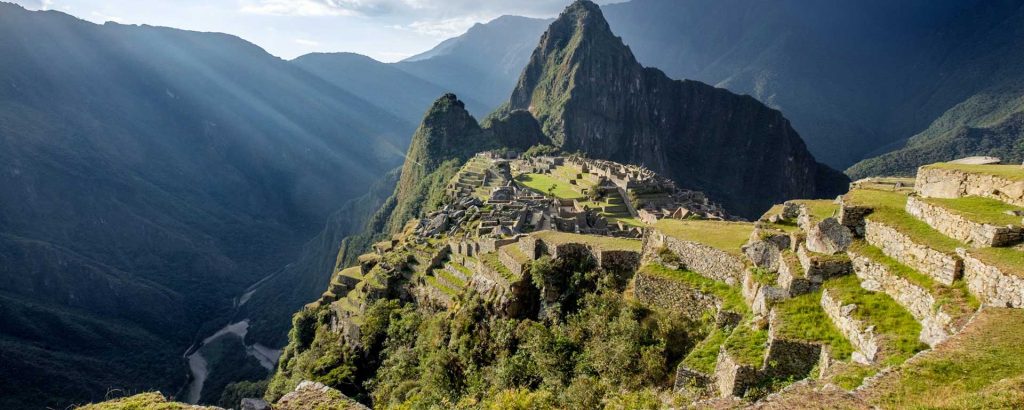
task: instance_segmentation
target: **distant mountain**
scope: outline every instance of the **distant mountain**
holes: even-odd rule
[[[636,0],[603,6],[605,17],[643,65],[661,68],[670,78],[696,80],[751,96],[783,112],[806,142],[813,155],[832,167],[845,168],[860,160],[878,154],[922,130],[948,110],[981,90],[1006,87],[1006,75],[1014,66],[999,61],[1018,61],[1021,48],[1006,47],[1020,37],[1017,16],[1021,2],[968,0],[844,1],[785,0],[770,2],[751,2],[743,0]],[[472,85],[481,83],[478,71],[505,74],[494,84],[513,84],[528,57],[518,36],[537,38],[546,26],[530,20],[504,19],[501,25],[488,23],[413,59],[423,65],[443,53],[448,67],[491,65],[489,70],[461,70],[448,87],[467,99],[478,96]],[[483,53],[514,54],[519,57],[506,60],[477,57]],[[496,32],[487,42],[470,42],[484,30]],[[478,98],[495,106],[505,97],[497,92],[490,99]],[[446,52],[458,43],[466,52]]]
[[[542,32],[550,22],[549,20],[510,16],[504,16],[487,23],[475,25],[462,35],[445,41],[433,49],[395,64],[396,68],[440,85],[448,91],[460,95],[467,105],[468,110],[481,118],[506,101],[522,69],[525,65]]]
[[[349,92],[412,124],[419,122],[423,115],[424,107],[428,107],[438,96],[446,92],[445,88],[432,82],[430,78],[422,78],[408,73],[390,64],[383,63],[362,55],[350,53],[315,53],[302,56],[291,62],[296,65],[345,91]],[[476,106],[485,106],[485,104],[476,102]]]
[[[817,163],[783,115],[748,96],[742,96],[698,82],[672,80],[656,69],[642,67],[621,39],[613,34],[599,7],[590,1],[576,1],[556,20],[542,37],[510,100],[510,109],[528,110],[537,118],[546,134],[566,152],[581,151],[592,157],[644,165],[675,180],[683,186],[705,192],[732,212],[754,218],[775,203],[798,197],[833,197],[846,189],[847,179],[836,171]]]
[[[109,389],[178,391],[187,373],[180,355],[199,337],[225,325],[236,297],[254,283],[292,262],[338,207],[362,194],[400,161],[414,124],[233,36],[142,26],[96,25],[56,12],[30,12],[11,4],[0,4],[0,191],[0,387],[0,408],[62,408],[72,403],[101,400]],[[309,296],[301,295],[285,303],[299,307]]]

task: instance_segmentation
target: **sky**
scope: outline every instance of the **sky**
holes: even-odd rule
[[[10,0],[31,10],[57,10],[97,23],[111,21],[124,24],[145,24],[193,30],[229,33],[259,45],[272,54],[288,59],[312,52],[355,52],[386,62],[393,62],[428,50],[445,39],[462,34],[475,23],[482,23],[507,14],[534,17],[553,17],[571,0],[143,0]]]

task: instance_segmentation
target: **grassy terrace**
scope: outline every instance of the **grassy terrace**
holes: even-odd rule
[[[763,363],[768,341],[768,331],[763,329],[760,330],[751,328],[750,323],[742,323],[736,327],[724,342],[724,348],[738,363],[759,368]]]
[[[847,202],[854,205],[871,207],[874,211],[866,218],[891,227],[908,236],[915,242],[926,246],[937,251],[953,254],[957,248],[965,246],[960,242],[948,237],[930,227],[926,223],[915,218],[905,211],[907,196],[901,193],[870,190],[854,190],[847,194]]]
[[[897,365],[918,352],[928,347],[918,340],[922,328],[912,315],[885,293],[867,291],[860,286],[859,279],[855,276],[851,275],[826,282],[824,286],[834,298],[844,304],[853,304],[858,307],[851,313],[853,317],[869,325],[874,325],[876,334],[883,338],[882,357],[886,365]]]
[[[432,276],[424,276],[424,281],[430,286],[435,288],[449,296],[453,298],[457,297],[458,293],[455,289],[450,288],[436,278]]]
[[[739,288],[730,286],[725,283],[709,279],[699,274],[690,271],[674,270],[668,268],[661,265],[653,264],[649,264],[644,266],[640,269],[640,273],[682,282],[692,288],[704,293],[713,295],[721,301],[723,309],[743,314],[751,312],[746,304]]]
[[[511,282],[514,282],[521,279],[515,275],[499,261],[497,252],[493,252],[479,255],[480,262],[491,269],[499,273],[502,277]]]
[[[997,267],[1004,273],[1009,275],[1024,276],[1024,251],[1019,250],[1012,248],[980,248],[976,249],[969,249],[968,253],[974,257],[989,265]]]
[[[473,276],[473,272],[463,265],[460,264],[453,261],[449,261],[448,264],[456,270],[461,273],[468,278]]]
[[[434,276],[435,276],[443,280],[449,284],[456,287],[461,288],[465,286],[465,281],[457,277],[451,273],[443,269],[438,269],[434,270]]]
[[[960,335],[897,371],[884,376],[871,388],[861,393],[862,397],[870,402],[883,408],[900,409],[906,408],[981,409],[995,409],[1024,408],[1024,310],[992,308],[984,311]]]
[[[866,257],[886,267],[891,274],[907,280],[911,283],[927,290],[936,297],[938,305],[945,307],[947,313],[957,318],[971,314],[980,307],[980,303],[966,288],[965,284],[961,279],[952,286],[945,286],[935,281],[929,276],[921,273],[885,255],[880,249],[858,239],[851,245],[850,252]]]
[[[848,360],[853,350],[849,342],[833,324],[821,306],[821,290],[785,300],[775,306],[778,317],[775,330],[777,335],[783,339],[798,340],[826,345],[831,347],[831,354],[833,358],[841,360]]]
[[[682,364],[691,369],[710,375],[714,373],[716,363],[720,348],[732,331],[714,328],[708,336],[696,345],[683,360]]]
[[[1007,214],[1007,211],[1020,211],[1024,209],[997,200],[981,197],[972,196],[954,199],[926,198],[921,199],[928,203],[944,208],[969,220],[974,222],[1001,226],[1012,225],[1019,226],[1022,222],[1022,217]]]
[[[550,175],[544,174],[534,174],[523,174],[516,177],[515,180],[522,185],[533,190],[559,198],[564,199],[584,199],[585,197],[581,192],[578,187],[569,183],[555,178]]]
[[[925,166],[922,168],[929,169],[957,170],[967,173],[976,174],[991,175],[1014,181],[1024,181],[1024,169],[1019,165],[971,165],[947,163],[938,163]]]
[[[355,267],[350,267],[343,270],[339,272],[339,276],[343,276],[351,278],[362,281],[363,277],[360,266],[353,266]]]
[[[532,235],[546,243],[555,245],[569,243],[577,243],[587,245],[600,250],[616,250],[640,252],[642,247],[641,240],[591,235],[583,235],[563,232],[551,231],[534,232]]]
[[[832,200],[797,200],[793,203],[797,203],[807,208],[812,218],[820,221],[835,216],[839,206]]]
[[[520,248],[518,244],[514,243],[502,247],[499,251],[503,251],[513,258],[517,262],[524,263],[528,263],[532,261]]]
[[[753,230],[753,224],[749,223],[702,220],[686,220],[664,219],[657,222],[654,227],[664,234],[680,240],[700,243],[734,255],[742,256],[741,248],[748,240]]]
[[[780,263],[786,264],[790,271],[793,276],[796,277],[802,278],[806,276],[806,273],[803,268],[796,253],[787,249],[782,252],[782,258]]]

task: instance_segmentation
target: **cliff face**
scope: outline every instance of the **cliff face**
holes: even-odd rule
[[[774,203],[795,197],[824,197],[837,195],[845,190],[847,179],[837,172],[817,163],[800,138],[780,112],[771,109],[749,96],[742,96],[698,82],[672,80],[658,70],[641,66],[626,45],[613,34],[597,5],[587,1],[578,1],[569,7],[550,27],[541,40],[511,97],[509,108],[529,110],[541,124],[543,131],[566,151],[582,151],[594,157],[644,165],[675,180],[683,186],[704,191],[737,214],[754,217]]]

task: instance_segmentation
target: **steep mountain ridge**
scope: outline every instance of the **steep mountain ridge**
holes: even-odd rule
[[[579,1],[574,3],[554,22],[543,36],[511,97],[510,109],[528,110],[537,118],[546,134],[565,151],[583,151],[593,157],[644,165],[677,181],[684,186],[706,192],[733,212],[750,217],[760,214],[773,203],[795,197],[828,197],[843,192],[846,181],[842,175],[816,162],[782,114],[765,106],[748,96],[741,96],[694,81],[672,81],[659,70],[642,67],[621,39],[613,34],[599,7],[591,2]]]
[[[4,354],[2,408],[64,407],[71,403],[101,399],[110,387],[178,392],[186,372],[180,355],[193,343],[226,323],[235,299],[254,283],[291,262],[337,206],[364,193],[364,189],[397,164],[412,126],[383,110],[233,36],[143,26],[95,25],[55,11],[31,12],[3,2],[0,11],[0,137],[0,320]],[[58,344],[53,340],[58,333],[67,336]]]

